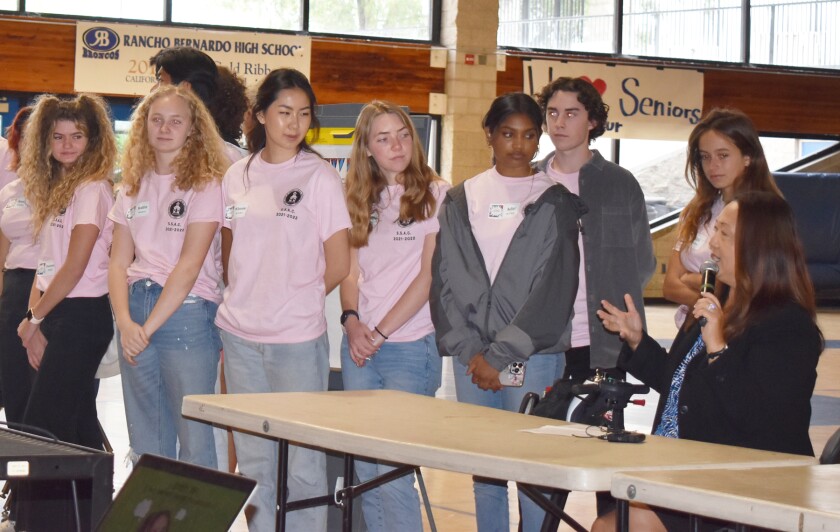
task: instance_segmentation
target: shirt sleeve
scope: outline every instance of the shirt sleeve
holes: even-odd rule
[[[316,189],[317,199],[316,216],[320,239],[324,242],[341,229],[348,229],[351,225],[340,177],[334,169],[325,163],[325,167],[318,172]]]
[[[108,217],[114,222],[123,225],[127,225],[127,220],[125,216],[125,200],[124,189],[118,189],[114,204],[109,212]]]
[[[215,181],[207,184],[202,190],[196,192],[193,197],[189,206],[188,220],[188,224],[202,222],[211,222],[224,223],[224,208],[222,196],[221,184]]]
[[[440,223],[438,218],[443,201],[447,191],[452,187],[448,183],[442,180],[438,180],[431,184],[433,194],[436,200],[435,209],[431,217],[424,221],[423,226],[425,234],[426,235],[438,233],[440,229]]]
[[[110,182],[104,181],[98,181],[91,183],[85,184],[80,187],[73,198],[74,203],[72,217],[70,224],[71,229],[78,225],[90,224],[95,225],[101,230],[104,228],[110,210],[114,202]]]

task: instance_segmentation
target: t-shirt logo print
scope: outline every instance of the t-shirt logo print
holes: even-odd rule
[[[178,219],[184,216],[186,211],[186,206],[184,200],[179,199],[172,202],[169,206],[168,210],[170,217]]]
[[[403,219],[398,220],[398,225],[401,227],[405,228],[410,226],[415,223],[415,222],[414,218],[410,218],[407,220],[401,220]]]
[[[285,195],[284,199],[284,203],[289,206],[293,206],[299,203],[303,196],[302,192],[298,189],[293,189]]]

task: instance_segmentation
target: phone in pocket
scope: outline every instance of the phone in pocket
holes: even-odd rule
[[[524,384],[525,372],[525,363],[521,362],[513,362],[500,371],[499,379],[501,384],[504,386],[509,386],[520,387]]]

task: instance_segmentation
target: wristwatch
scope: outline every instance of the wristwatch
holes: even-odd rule
[[[342,328],[343,332],[347,333],[344,329],[345,323],[350,316],[355,316],[359,320],[359,315],[357,311],[351,309],[349,310],[344,310],[340,317],[340,324]]]
[[[27,320],[34,325],[37,325],[43,322],[44,318],[36,318],[31,308],[27,310],[26,317]]]
[[[359,315],[357,311],[355,310],[344,310],[341,315],[340,318],[340,323],[343,327],[348,318],[351,316],[355,316],[358,320],[359,319]]]

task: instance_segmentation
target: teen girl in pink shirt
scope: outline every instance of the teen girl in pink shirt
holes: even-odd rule
[[[0,388],[7,422],[18,423],[22,421],[35,373],[28,361],[27,353],[17,333],[20,317],[26,313],[39,256],[39,249],[32,233],[32,213],[24,193],[24,184],[17,174],[20,161],[19,144],[21,140],[24,125],[33,108],[27,106],[20,110],[6,131],[9,140],[7,158],[0,157],[0,164],[8,163],[8,167],[0,169],[0,217],[0,263],[4,269],[0,276],[0,288],[2,292],[0,299]]]
[[[251,156],[233,164],[224,177],[222,187],[225,209],[225,227],[222,231],[227,283],[217,317],[225,353],[225,371],[228,393],[308,391],[326,391],[329,370],[328,347],[324,309],[325,297],[349,272],[350,255],[347,229],[350,225],[339,176],[332,166],[312,151],[305,139],[311,127],[317,128],[315,95],[306,77],[292,68],[272,71],[259,86],[252,111],[257,123],[247,134]],[[277,442],[267,439],[234,432],[239,471],[259,481],[248,520],[250,530],[269,530],[274,527],[276,500]],[[289,446],[288,500],[323,496],[327,491],[324,453],[305,448]],[[326,529],[326,507],[292,511],[287,518],[288,530],[315,531]]]
[[[37,374],[24,416],[24,423],[48,430],[61,440],[101,449],[103,444],[96,413],[95,373],[113,335],[113,325],[108,297],[107,271],[112,225],[107,216],[113,202],[112,177],[116,153],[116,145],[106,105],[100,97],[82,94],[72,99],[60,99],[49,94],[39,97],[25,129],[21,164],[18,172],[24,184],[25,196],[31,207],[34,232],[40,240],[40,252],[26,317],[22,317],[18,331]],[[18,527],[25,530],[62,529],[63,518],[72,514],[67,505],[56,511],[28,506],[30,513],[19,506]],[[53,494],[42,496],[61,503],[70,501],[67,484],[57,482],[47,487]],[[17,490],[21,502],[40,497]],[[86,489],[83,482],[78,490],[83,498]]]
[[[681,213],[678,239],[669,259],[663,286],[663,294],[666,299],[680,304],[675,317],[676,326],[682,327],[693,306],[700,297],[700,288],[702,281],[701,264],[711,258],[709,243],[714,233],[714,223],[724,207],[739,195],[751,191],[766,191],[781,196],[769,168],[757,131],[748,116],[738,110],[714,108],[694,128],[688,140],[686,171],[686,179],[695,190],[695,195]]]
[[[213,394],[221,345],[214,319],[221,296],[221,253],[219,232],[223,217],[220,181],[229,163],[210,113],[191,90],[170,85],[158,89],[144,99],[134,113],[122,165],[124,178],[109,217],[115,223],[109,275],[111,300],[120,337],[121,373],[132,461],[146,452],[176,458],[183,460],[215,469],[217,465],[212,425],[181,418],[181,403],[186,394]]]
[[[429,166],[409,115],[390,102],[374,101],[363,108],[356,124],[346,184],[346,196],[351,218],[351,274],[341,283],[342,321],[345,332],[341,348],[344,389],[393,389],[432,396],[440,385],[441,360],[437,350],[428,302],[431,279],[431,262],[438,230],[437,210],[449,185],[440,179]],[[421,531],[422,527],[418,494],[414,488],[414,475],[410,473],[362,495],[362,508],[369,531]],[[357,476],[363,482],[392,470],[391,466],[359,460],[355,463]]]

